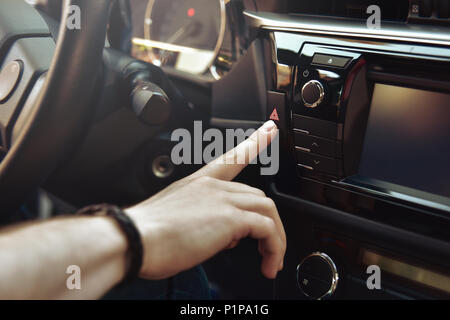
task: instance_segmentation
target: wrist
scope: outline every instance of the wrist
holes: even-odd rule
[[[140,232],[136,226],[135,223],[126,213],[116,206],[105,204],[98,205],[90,206],[80,210],[77,214],[80,215],[104,217],[108,218],[114,222],[117,230],[121,231],[123,237],[126,239],[127,247],[125,258],[127,269],[124,281],[131,280],[138,276],[140,270],[142,265],[143,255],[143,247]]]
[[[124,210],[124,211],[134,222],[142,237],[143,249],[143,261],[140,276],[150,279],[155,279],[152,274],[151,270],[158,266],[160,262],[161,253],[161,241],[160,243],[162,229],[160,224],[154,219],[150,208],[146,206],[137,205]]]
[[[96,216],[92,217],[85,217],[85,219],[90,219],[97,226],[92,230],[101,230],[101,234],[100,237],[108,243],[108,249],[105,253],[111,258],[108,261],[114,262],[114,268],[115,279],[114,283],[117,284],[123,281],[127,273],[129,264],[128,243],[127,238],[114,219],[107,216]],[[107,263],[105,259],[104,263]]]

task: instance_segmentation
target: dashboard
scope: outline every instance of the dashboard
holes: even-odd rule
[[[276,281],[275,297],[283,299],[330,298],[358,299],[450,298],[450,35],[450,1],[404,0],[318,0],[314,1],[280,0],[119,0],[110,24],[109,45],[138,59],[161,67],[194,106],[202,105],[211,126],[223,129],[256,127],[268,119],[275,120],[280,130],[280,169],[277,175],[264,180],[265,192],[275,200],[288,236],[288,248],[284,270]],[[379,266],[382,272],[382,290],[368,290],[366,269],[373,265]],[[377,5],[381,11],[381,29],[367,27],[368,5]],[[221,273],[214,280],[236,292],[246,291],[242,283]],[[221,260],[220,267],[233,265]],[[247,296],[258,297],[257,289]],[[244,286],[258,288],[259,283]]]
[[[268,119],[274,120],[280,129],[281,147],[280,172],[268,180],[271,196],[275,199],[286,228],[290,245],[287,256],[286,271],[277,281],[277,297],[291,299],[336,297],[341,298],[395,298],[448,297],[450,293],[450,173],[449,169],[450,157],[450,12],[445,1],[324,0],[310,1],[204,1],[130,0],[133,19],[132,56],[162,67],[168,72],[175,71],[203,79],[211,79],[211,125],[222,128],[255,126]],[[384,290],[368,292],[365,283],[365,269],[371,265],[379,265],[385,274]],[[382,10],[381,30],[367,28],[367,7],[374,4]]]

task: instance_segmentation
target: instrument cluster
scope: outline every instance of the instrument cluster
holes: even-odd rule
[[[130,0],[133,24],[131,56],[159,66],[195,75],[203,76],[207,75],[219,79],[230,70],[245,46],[239,33],[244,7],[242,1],[224,0]]]

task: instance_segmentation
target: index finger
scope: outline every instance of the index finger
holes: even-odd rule
[[[205,166],[194,174],[193,177],[204,176],[209,176],[217,179],[229,181],[233,179],[251,162],[257,157],[259,153],[265,149],[272,141],[275,137],[277,132],[276,124],[271,120],[267,122],[256,131],[247,139],[234,148]],[[239,161],[241,159],[244,161]]]

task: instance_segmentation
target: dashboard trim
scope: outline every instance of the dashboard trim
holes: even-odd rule
[[[341,181],[333,181],[338,185],[350,188],[359,191],[366,192],[375,196],[381,196],[386,197],[390,199],[398,200],[428,208],[435,209],[444,212],[450,212],[450,206],[447,204],[421,198],[417,196],[411,195],[397,191],[390,190],[381,188],[377,188],[374,186],[370,186],[360,182],[352,181],[351,177]],[[351,182],[346,181],[350,180]]]
[[[418,258],[422,258],[419,253],[426,253],[427,259],[430,262],[445,268],[450,267],[450,244],[444,240],[415,232],[408,229],[401,228],[346,212],[339,209],[329,207],[309,200],[303,199],[291,194],[279,190],[275,182],[269,183],[270,195],[275,201],[283,202],[283,206],[291,209],[293,215],[298,215],[307,216],[321,222],[325,222],[330,226],[337,228],[342,233],[353,233],[355,238],[365,241],[376,238],[380,239],[379,247],[389,248],[394,251],[400,251],[406,256]]]
[[[248,20],[250,26],[273,31],[286,31],[333,36],[355,37],[368,39],[397,41],[418,43],[436,45],[450,47],[450,33],[446,33],[436,27],[424,25],[412,25],[383,22],[381,30],[367,28],[365,21],[359,20],[352,20],[336,19],[325,17],[317,17],[302,15],[294,15],[260,12],[244,11],[244,14]]]

